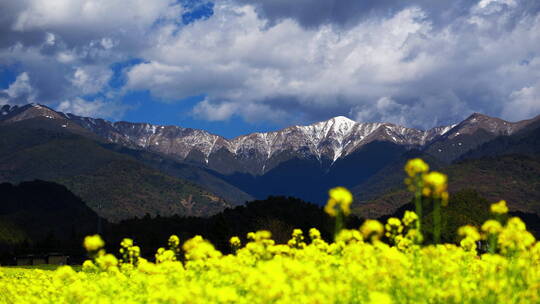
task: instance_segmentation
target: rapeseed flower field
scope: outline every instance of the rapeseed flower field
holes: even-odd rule
[[[250,232],[244,245],[239,236],[232,236],[230,242],[232,253],[225,255],[215,249],[211,243],[199,236],[183,241],[173,235],[166,246],[157,250],[154,261],[142,258],[134,240],[124,238],[118,256],[104,251],[104,243],[99,235],[85,237],[83,245],[87,249],[89,258],[78,272],[68,265],[53,271],[35,270],[0,267],[0,302],[5,303],[378,303],[540,303],[540,245],[519,218],[503,219],[508,210],[504,201],[494,204],[491,209],[493,217],[480,227],[462,226],[457,233],[463,238],[459,244],[438,244],[434,226],[434,244],[424,245],[418,213],[409,211],[401,218],[391,218],[385,223],[367,219],[358,229],[344,229],[342,222],[349,212],[352,196],[345,188],[331,189],[326,211],[337,219],[334,242],[325,242],[316,228],[306,231],[294,230],[287,244],[275,244],[269,231]],[[429,199],[435,204],[447,204],[446,176],[429,171],[428,166],[417,158],[406,165],[407,183],[417,199]],[[436,226],[439,215],[433,214]]]

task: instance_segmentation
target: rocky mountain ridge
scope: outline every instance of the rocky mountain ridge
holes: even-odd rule
[[[276,131],[264,133],[253,133],[229,139],[202,130],[172,126],[155,125],[144,123],[116,122],[62,113],[38,104],[31,104],[22,107],[12,106],[3,106],[0,110],[0,120],[15,121],[35,116],[42,116],[54,119],[66,119],[96,134],[110,142],[171,156],[179,160],[197,164],[224,174],[231,174],[235,172],[248,173],[254,175],[262,175],[283,162],[293,158],[316,159],[324,166],[332,166],[338,159],[342,159],[369,143],[378,141],[396,144],[410,149],[414,148],[427,150],[437,157],[445,150],[453,150],[440,158],[446,161],[453,159],[475,142],[462,143],[459,139],[479,131],[489,134],[489,138],[500,135],[510,135],[527,125],[530,121],[522,121],[514,123],[476,113],[458,124],[433,128],[425,131],[401,126],[389,123],[359,123],[345,117],[340,116],[305,126],[292,126]]]

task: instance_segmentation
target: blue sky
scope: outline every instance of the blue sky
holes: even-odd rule
[[[135,100],[136,104],[135,108],[126,112],[122,119],[127,121],[138,122],[144,122],[163,125],[180,125],[180,126],[206,130],[211,133],[220,135],[229,138],[254,132],[262,132],[271,131],[280,127],[277,125],[263,122],[257,123],[249,123],[238,117],[222,121],[211,121],[195,118],[190,113],[193,107],[205,97],[197,96],[191,98],[187,98],[177,102],[169,103],[156,102],[150,95],[148,91],[137,91],[125,95],[124,99],[127,104],[131,100]]]
[[[267,0],[221,0],[212,2],[203,0],[162,0],[134,2],[127,0],[29,0],[0,3],[0,104],[20,104],[38,102],[62,111],[88,116],[199,128],[228,137],[259,131],[268,131],[296,124],[306,124],[340,115],[362,122],[384,121],[422,129],[458,122],[475,111],[513,121],[540,115],[540,2],[533,0],[382,1],[320,0],[275,1]]]
[[[222,121],[210,121],[198,119],[191,114],[192,108],[205,99],[205,95],[192,96],[178,100],[172,100],[168,102],[163,102],[153,97],[149,90],[126,92],[121,98],[122,102],[133,106],[122,116],[122,120],[134,122],[143,122],[162,125],[178,125],[191,128],[202,129],[229,138],[250,133],[255,131],[259,132],[272,131],[280,126],[263,121],[258,123],[248,123],[238,117]],[[145,60],[139,59],[131,59],[125,61],[113,63],[110,67],[113,72],[113,76],[109,79],[109,86],[113,88],[118,89],[125,85],[126,80],[123,71]],[[199,19],[211,17],[213,4],[212,2],[203,3],[196,1],[190,1],[189,6],[192,8],[195,2],[201,5],[194,10],[182,15],[182,23],[187,24],[192,23]],[[15,80],[15,73],[11,73],[10,78],[7,82]]]

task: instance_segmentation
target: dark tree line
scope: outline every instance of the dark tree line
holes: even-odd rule
[[[200,235],[209,240],[223,253],[230,253],[229,238],[236,235],[246,242],[246,233],[259,230],[270,230],[276,243],[287,243],[294,228],[302,229],[307,237],[309,228],[318,228],[326,241],[332,241],[335,226],[332,218],[327,215],[320,206],[293,197],[271,196],[264,200],[253,201],[207,218],[172,216],[147,216],[114,223],[101,219],[81,200],[70,192],[63,186],[48,182],[36,181],[22,183],[16,186],[5,183],[0,185],[0,264],[10,264],[14,262],[14,257],[29,254],[43,254],[55,252],[69,255],[71,263],[81,263],[85,258],[85,253],[81,245],[85,235],[95,234],[99,229],[107,244],[106,249],[110,252],[117,253],[122,239],[126,237],[133,239],[141,248],[143,256],[152,259],[158,247],[166,247],[169,236],[174,234],[184,241],[196,235]],[[448,206],[443,208],[442,237],[443,242],[458,242],[457,230],[461,225],[470,224],[479,226],[490,217],[489,210],[490,203],[472,190],[466,190],[452,194]],[[518,216],[525,221],[529,230],[538,238],[540,229],[540,218],[535,214],[513,212],[508,216]],[[425,243],[429,243],[432,237],[432,217],[430,203],[425,203],[423,223]],[[401,218],[406,210],[414,210],[413,204],[409,203],[400,208],[392,214],[378,218],[383,224],[391,216]],[[362,224],[363,220],[355,216],[348,216],[346,228],[357,228]]]

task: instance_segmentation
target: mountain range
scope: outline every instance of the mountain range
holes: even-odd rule
[[[200,130],[175,126],[163,126],[144,123],[116,122],[59,112],[39,104],[30,104],[23,106],[4,106],[0,108],[0,141],[4,142],[0,150],[0,168],[9,169],[12,174],[0,174],[0,181],[16,182],[36,178],[56,181],[65,185],[85,200],[91,199],[90,207],[112,221],[144,213],[174,213],[188,215],[210,214],[255,198],[262,199],[270,195],[287,195],[324,205],[329,187],[344,186],[353,189],[358,196],[371,199],[382,195],[387,186],[393,187],[402,184],[402,165],[409,157],[420,156],[430,161],[434,168],[444,168],[464,160],[513,152],[509,150],[495,153],[500,147],[496,142],[510,142],[504,138],[522,138],[509,145],[513,147],[540,126],[540,115],[532,119],[516,122],[510,122],[477,113],[472,114],[462,122],[448,126],[440,126],[426,131],[385,123],[359,123],[342,116],[305,126],[292,126],[273,132],[249,134],[229,139]],[[142,209],[133,201],[124,204],[138,212],[123,212],[119,217],[115,208],[105,212],[95,209],[100,204],[89,193],[96,193],[95,188],[88,186],[97,183],[98,175],[121,184],[130,173],[117,177],[119,159],[132,166],[131,172],[147,172],[168,180],[170,184],[179,183],[189,186],[192,192],[207,193],[195,199],[176,198],[182,191],[169,195],[168,201],[189,201],[190,208],[172,208],[168,202],[162,202],[162,207],[152,209],[149,197],[159,200],[160,186],[154,183],[143,197]],[[51,162],[56,164],[48,174],[61,175],[52,177],[33,167],[42,167],[43,155],[58,153],[54,150],[61,146],[65,154],[88,156],[90,152],[81,151],[79,142],[67,148],[74,138],[108,155],[105,161],[99,161],[100,169],[64,174],[77,160],[68,165],[60,158]],[[533,141],[517,152],[528,150],[529,155],[536,155]],[[131,183],[144,185],[152,179],[142,177]],[[41,151],[35,146],[49,145],[49,150]],[[126,193],[138,192],[135,186]],[[44,131],[48,136],[36,136]],[[105,179],[99,183],[108,184]]]

